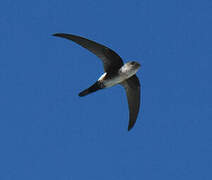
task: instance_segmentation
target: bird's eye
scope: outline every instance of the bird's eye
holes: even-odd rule
[[[134,61],[130,63],[133,65],[136,63]]]

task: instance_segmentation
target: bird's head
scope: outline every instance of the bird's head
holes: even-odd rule
[[[134,61],[131,61],[126,64],[129,64],[129,68],[130,67],[133,69],[137,69],[137,71],[140,67],[141,66],[138,62]]]
[[[130,61],[125,64],[128,70],[129,69],[131,71],[135,71],[135,74],[137,72],[141,65],[137,62],[135,61]]]
[[[133,74],[137,74],[136,73],[140,67],[141,65],[137,62],[133,61],[129,61],[131,62],[128,62],[125,64],[124,65],[121,69],[122,72],[128,74],[130,76],[135,75]]]

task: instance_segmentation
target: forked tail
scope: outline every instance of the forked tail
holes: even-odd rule
[[[90,87],[79,93],[80,98],[81,97],[87,95],[100,89],[101,89],[101,88],[98,81],[95,83]]]

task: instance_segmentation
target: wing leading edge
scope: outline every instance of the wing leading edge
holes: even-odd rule
[[[70,40],[76,43],[85,48],[94,54],[102,60],[105,72],[108,72],[119,69],[123,64],[123,62],[120,56],[115,52],[109,48],[98,43],[87,39],[79,36],[69,34],[61,33],[57,33],[52,35],[55,36],[65,38]]]

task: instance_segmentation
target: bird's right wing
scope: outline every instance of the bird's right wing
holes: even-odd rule
[[[76,43],[87,49],[93,53],[103,61],[103,64],[105,72],[109,72],[112,70],[116,70],[120,68],[123,64],[123,62],[120,56],[115,52],[109,48],[106,48],[108,47],[102,45],[95,42],[79,36],[69,34],[61,33],[55,33],[57,34],[53,34],[53,35],[71,40]]]
[[[138,114],[140,106],[140,84],[139,80],[136,75],[134,75],[120,84],[123,86],[124,86],[126,93],[128,101],[129,113],[129,120],[128,131],[133,127],[136,121]]]

